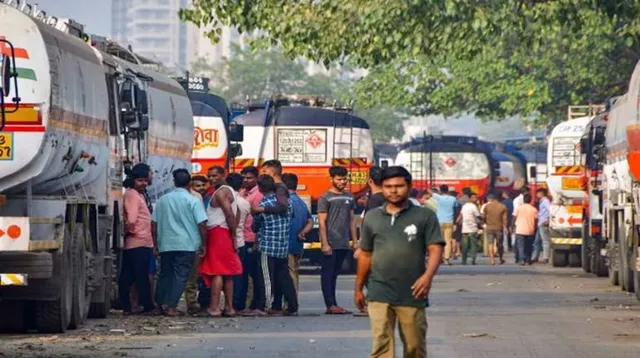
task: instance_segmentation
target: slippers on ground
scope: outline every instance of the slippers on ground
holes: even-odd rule
[[[369,317],[368,312],[364,311],[359,311],[352,314],[356,317]]]

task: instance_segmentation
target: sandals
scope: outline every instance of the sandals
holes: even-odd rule
[[[325,314],[330,315],[339,315],[349,314],[353,313],[349,311],[342,308],[338,306],[333,306],[328,308],[327,309],[325,313]]]
[[[367,311],[358,311],[354,313],[353,316],[358,317],[367,317],[369,316]]]

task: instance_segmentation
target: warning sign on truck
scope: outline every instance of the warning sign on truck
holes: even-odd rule
[[[552,166],[569,166],[580,165],[581,154],[579,145],[580,141],[580,137],[561,137],[553,139],[553,149]]]
[[[278,129],[277,138],[277,157],[283,163],[297,164],[308,163],[324,163],[327,159],[327,133],[326,129]]]

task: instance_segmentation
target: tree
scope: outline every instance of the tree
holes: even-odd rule
[[[336,100],[343,103],[350,101],[355,95],[355,89],[354,82],[346,78],[342,74],[350,68],[331,68],[327,74],[308,75],[302,62],[292,60],[285,56],[283,52],[276,48],[253,51],[233,44],[231,58],[224,58],[219,64],[213,65],[208,63],[206,59],[202,58],[197,59],[191,66],[191,72],[197,75],[204,75],[211,76],[210,87],[212,91],[221,95],[231,101],[243,103],[248,99],[253,102],[262,101],[274,94],[282,93],[286,94],[313,95],[323,96],[330,100]],[[402,121],[406,116],[387,106],[372,105],[365,109],[356,107],[356,114],[367,120],[371,126],[374,139],[380,141],[388,141],[393,138],[402,138],[403,130]]]
[[[547,125],[563,119],[567,105],[603,101],[610,96],[623,93],[631,73],[640,56],[640,3],[633,1],[577,0],[503,0],[481,1],[453,0],[323,0],[319,1],[243,0],[224,2],[209,0],[194,0],[192,9],[180,11],[181,18],[201,26],[233,25],[245,32],[259,31],[262,35],[262,44],[280,45],[289,57],[303,56],[318,62],[346,61],[372,71],[358,86],[358,102],[369,106],[383,104],[410,109],[412,113],[455,115],[462,113],[473,113],[485,119],[498,119],[518,115],[525,117],[536,116],[540,124]],[[209,33],[216,41],[216,31]]]

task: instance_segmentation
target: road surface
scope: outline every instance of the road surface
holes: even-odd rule
[[[548,266],[519,267],[514,265],[490,266],[482,265],[442,267],[433,287],[429,310],[428,357],[640,357],[640,304],[629,295],[608,284],[607,280],[592,277],[575,268],[555,269]],[[285,318],[182,318],[176,319],[139,317],[123,318],[116,313],[106,320],[92,320],[82,329],[63,335],[0,335],[0,357],[110,357],[118,356],[137,357],[283,357],[358,358],[367,357],[371,343],[368,319],[349,316],[328,316],[320,314],[324,311],[318,276],[304,276],[301,280],[301,316]],[[339,304],[351,308],[354,276],[346,276],[339,279]]]

